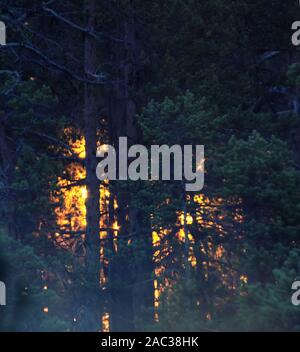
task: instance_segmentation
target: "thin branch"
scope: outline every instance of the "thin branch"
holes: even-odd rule
[[[41,51],[34,47],[30,45],[22,43],[10,43],[8,44],[0,47],[0,49],[4,50],[12,48],[24,48],[32,52],[38,56],[43,60],[50,66],[54,67],[59,70],[65,73],[73,79],[88,84],[96,85],[108,83],[104,80],[104,75],[100,74],[101,75],[97,75],[93,73],[87,72],[86,74],[96,79],[92,80],[89,80],[84,78],[80,76],[63,66],[52,60],[41,52]]]
[[[46,134],[35,131],[29,131],[32,133],[42,138],[44,138],[55,143],[60,145],[67,149],[72,155],[77,160],[81,162],[82,162],[82,158],[81,160],[78,156],[72,149],[68,144],[63,141],[52,136],[46,135]]]
[[[46,12],[50,14],[57,19],[77,30],[81,32],[89,35],[93,38],[98,41],[100,40],[100,37],[106,37],[111,40],[121,43],[123,40],[116,38],[112,37],[109,35],[105,33],[100,33],[92,30],[88,28],[83,27],[75,23],[63,16],[59,14],[52,9],[48,7],[44,6],[43,9]]]

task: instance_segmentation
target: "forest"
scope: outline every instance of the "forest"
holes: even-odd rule
[[[292,24],[300,19],[300,7],[297,0],[16,0],[0,0],[0,22],[5,24],[6,40],[0,44],[0,279],[6,286],[6,305],[0,305],[0,331],[43,332],[53,331],[150,332],[187,331],[207,332],[230,331],[300,331],[300,306],[292,304],[292,286],[300,275],[300,51],[292,42]],[[128,145],[142,145],[149,149],[154,145],[205,145],[205,178],[203,190],[196,192],[187,190],[182,182],[174,180],[99,180],[96,174],[98,148],[106,144],[118,147],[119,137],[127,137]]]

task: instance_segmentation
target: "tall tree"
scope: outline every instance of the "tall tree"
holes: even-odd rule
[[[95,88],[87,83],[84,86],[83,116],[84,124],[84,130],[86,157],[85,159],[86,175],[86,182],[88,195],[86,201],[86,258],[87,280],[86,285],[87,289],[85,293],[86,306],[85,329],[95,331],[100,328],[102,305],[100,290],[100,204],[99,200],[100,196],[100,184],[95,172],[97,164],[96,154],[98,138],[98,115]],[[84,70],[87,81],[96,72],[97,66],[97,55],[95,39],[86,33],[84,41]],[[89,31],[94,32],[96,23],[96,0],[85,0],[84,7],[84,12],[86,19],[86,27]]]

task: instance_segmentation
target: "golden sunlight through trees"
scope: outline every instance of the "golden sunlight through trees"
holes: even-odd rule
[[[222,244],[218,244],[218,240],[210,236],[208,231],[212,229],[217,232],[221,239],[230,235],[230,229],[225,228],[226,218],[231,217],[237,223],[244,220],[237,200],[233,204],[235,209],[231,214],[220,210],[226,201],[222,199],[210,199],[203,194],[198,194],[192,197],[188,195],[186,199],[187,204],[192,205],[195,210],[191,213],[180,210],[176,213],[177,221],[172,228],[159,228],[152,231],[153,258],[154,268],[153,291],[154,317],[157,322],[159,321],[159,313],[160,299],[165,290],[172,287],[174,280],[174,272],[171,276],[165,272],[171,272],[174,251],[182,248],[183,267],[187,265],[191,268],[198,268],[207,279],[209,267],[215,267],[221,276],[224,284],[236,288],[239,280],[242,284],[247,282],[247,277],[243,275],[237,277],[235,273],[231,272],[231,276],[224,274],[221,263],[226,263],[226,249]],[[88,194],[85,184],[85,170],[83,161],[85,157],[85,142],[83,136],[73,140],[69,136],[68,143],[72,152],[77,156],[78,160],[74,161],[67,166],[63,172],[63,176],[58,179],[57,188],[53,193],[51,198],[55,207],[54,211],[56,216],[57,230],[53,235],[53,239],[57,245],[76,254],[84,264],[85,248],[84,244],[86,224],[86,211],[85,204]],[[105,290],[108,283],[108,275],[109,259],[106,254],[105,244],[110,232],[112,233],[114,251],[118,252],[118,238],[120,227],[116,219],[110,221],[109,214],[110,192],[108,186],[108,181],[103,181],[99,190],[100,201],[100,230],[101,248],[99,248],[101,265],[100,280],[101,287]],[[102,331],[109,331],[110,312],[106,311],[102,316]],[[204,246],[201,238],[196,238],[192,232],[196,229],[206,235],[206,245]],[[114,212],[118,210],[118,201],[114,198],[113,203]],[[67,130],[66,135],[71,136],[73,130]],[[207,316],[212,317],[208,311]],[[174,243],[175,238],[178,244]],[[170,198],[166,203],[170,203]]]

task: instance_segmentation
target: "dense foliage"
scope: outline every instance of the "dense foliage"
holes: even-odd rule
[[[92,331],[110,329],[114,331],[148,330],[155,331],[228,331],[232,330],[295,331],[300,328],[299,307],[291,305],[291,285],[300,275],[299,235],[300,231],[300,136],[299,51],[291,45],[291,24],[300,13],[296,2],[235,0],[97,1],[11,1],[0,2],[0,19],[7,24],[7,46],[1,46],[0,123],[0,280],[7,284],[7,307],[0,307],[0,330],[37,331]],[[95,175],[97,144],[109,143],[117,146],[118,137],[127,135],[132,144],[205,145],[205,186],[199,194],[186,192],[181,182],[112,182],[100,184]]]

